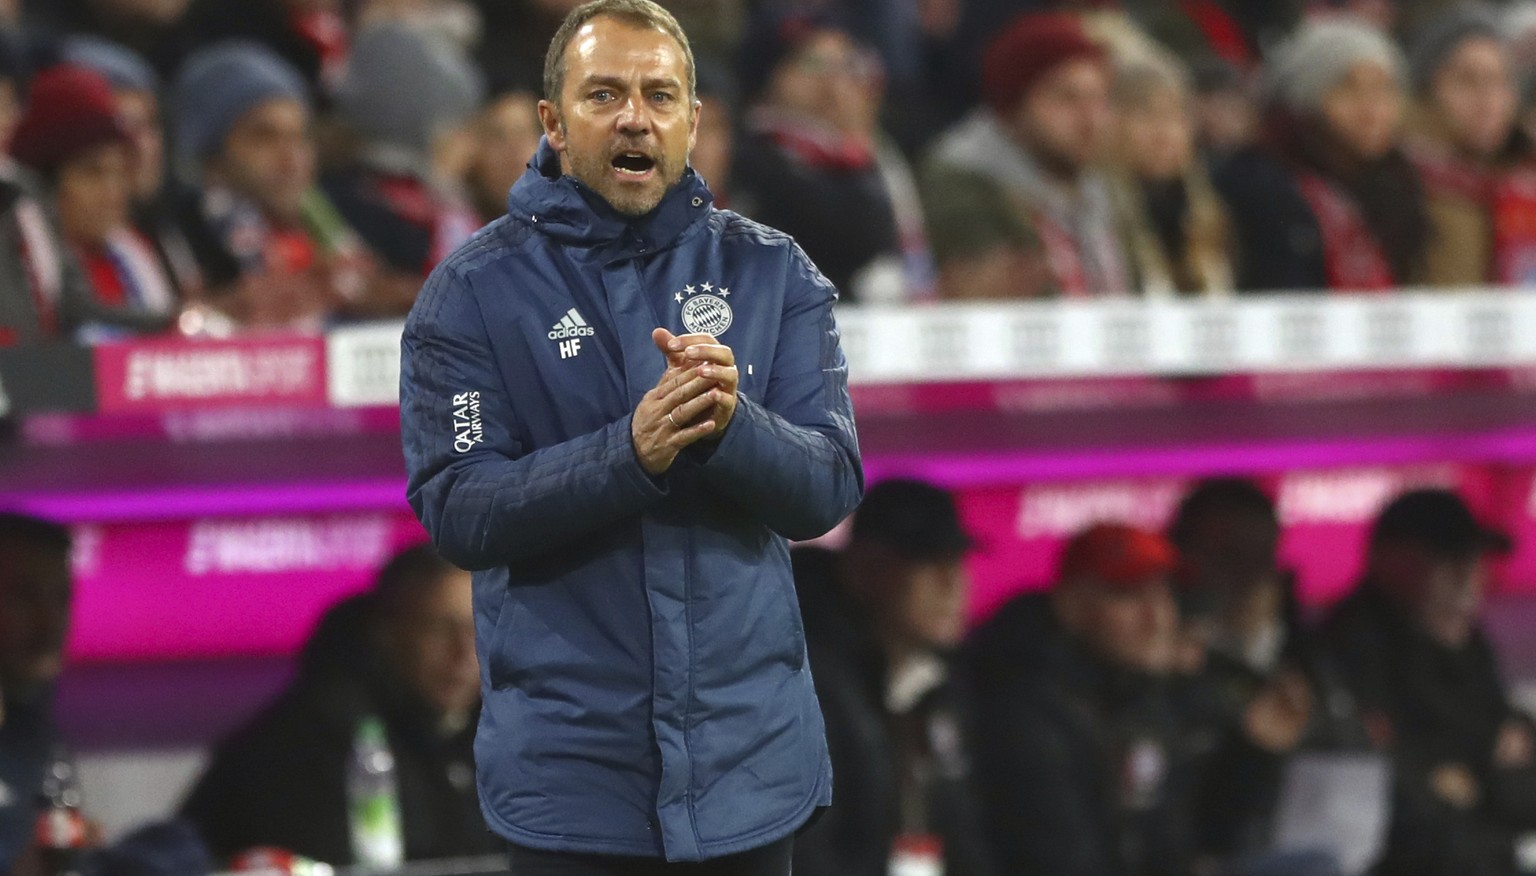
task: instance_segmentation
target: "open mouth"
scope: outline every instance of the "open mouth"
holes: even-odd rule
[[[655,166],[655,161],[649,156],[639,152],[624,152],[612,158],[612,164],[616,171],[621,175],[638,177],[647,175]]]

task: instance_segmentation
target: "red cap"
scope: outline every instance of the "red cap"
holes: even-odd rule
[[[10,148],[11,154],[20,162],[44,173],[50,173],[81,152],[109,142],[132,143],[131,136],[120,120],[111,86],[100,74],[86,68],[60,64],[36,75],[29,90],[26,109],[14,133]]]
[[[1107,63],[1108,56],[1105,48],[1090,38],[1077,17],[1066,13],[1027,13],[1018,17],[997,37],[988,44],[983,53],[981,71],[983,97],[990,108],[1000,115],[1011,114],[1023,96],[1044,76],[1065,62],[1083,58]]]
[[[1114,586],[1131,587],[1152,581],[1167,575],[1175,568],[1178,558],[1176,549],[1161,534],[1118,523],[1100,523],[1092,526],[1073,537],[1064,550],[1059,568],[1059,581],[1089,578]]]

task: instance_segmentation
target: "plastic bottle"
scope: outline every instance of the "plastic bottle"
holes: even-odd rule
[[[87,835],[87,826],[81,810],[82,799],[73,755],[65,745],[58,744],[53,747],[39,795],[35,839],[41,855],[42,872],[48,876],[79,876]]]
[[[403,837],[395,762],[382,721],[373,715],[360,720],[355,733],[352,756],[347,775],[347,793],[353,853],[356,864],[367,869],[382,870],[398,868],[404,859]]]

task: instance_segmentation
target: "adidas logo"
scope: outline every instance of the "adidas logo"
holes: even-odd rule
[[[594,335],[594,330],[573,307],[561,319],[551,330],[548,334],[548,339],[557,341],[570,338],[589,337]]]

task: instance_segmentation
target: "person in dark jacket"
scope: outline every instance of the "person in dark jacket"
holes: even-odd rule
[[[911,185],[905,162],[883,147],[878,118],[881,96],[879,59],[828,18],[776,14],[759,21],[745,38],[741,64],[743,87],[750,105],[732,162],[734,207],[751,217],[792,234],[833,283],[853,302],[890,302],[906,299],[908,290],[902,264],[904,240],[889,177],[892,162]]]
[[[1401,148],[1406,86],[1402,55],[1388,37],[1363,23],[1326,19],[1305,25],[1269,65],[1271,102],[1264,147],[1244,150],[1220,162],[1213,177],[1232,214],[1240,259],[1236,286],[1243,291],[1307,291],[1380,292],[1421,281],[1430,228],[1420,180]]]
[[[501,848],[479,814],[473,779],[472,747],[478,699],[478,669],[474,653],[470,578],[425,545],[400,552],[381,572],[373,591],[340,603],[326,614],[305,648],[296,680],[274,703],[218,747],[210,765],[183,805],[182,815],[197,826],[215,856],[222,860],[254,846],[273,846],[335,865],[354,864],[346,778],[359,725],[366,717],[383,721],[395,763],[406,860],[415,860],[496,854]]]
[[[1001,871],[1019,876],[1182,876],[1191,872],[1191,841],[1178,804],[1184,779],[1177,743],[1180,725],[1166,686],[1177,646],[1177,610],[1168,578],[1177,560],[1173,549],[1160,535],[1116,524],[1097,524],[1074,537],[1065,550],[1053,591],[1016,597],[974,633],[967,645],[975,691],[976,773]]]
[[[540,151],[509,197],[509,211],[435,269],[406,323],[402,344],[401,399],[408,500],[445,556],[476,574],[476,620],[485,695],[475,750],[486,820],[512,845],[512,869],[530,873],[788,874],[793,833],[832,798],[827,748],[794,597],[787,542],[821,536],[853,511],[863,491],[863,475],[833,307],[837,291],[787,235],[713,206],[709,190],[686,163],[698,118],[688,40],[670,14],[650,0],[600,0],[574,9],[549,49]]]
[[[69,566],[71,540],[67,530],[57,524],[17,514],[0,514],[0,872],[8,873],[32,842],[38,797],[57,736],[52,714],[52,690],[62,668],[72,590]]]
[[[810,546],[793,551],[797,588],[805,621],[811,662],[825,719],[838,793],[836,802],[796,845],[795,872],[801,876],[885,876],[899,862],[941,867],[946,876],[981,876],[994,872],[973,791],[960,696],[948,657],[963,635],[969,579],[963,561],[974,543],[961,524],[950,494],[920,481],[890,480],[872,487],[855,516],[851,544],[838,554]]]
[[[1363,584],[1336,608],[1325,624],[1323,641],[1356,696],[1375,735],[1393,757],[1400,787],[1397,814],[1382,874],[1504,874],[1512,872],[1514,836],[1536,827],[1536,756],[1531,720],[1514,709],[1501,682],[1495,653],[1478,620],[1488,579],[1488,559],[1511,550],[1509,537],[1483,526],[1455,492],[1420,488],[1400,495],[1380,513],[1372,528]]]

